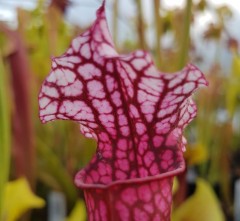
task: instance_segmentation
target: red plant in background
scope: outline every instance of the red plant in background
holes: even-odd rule
[[[90,221],[123,220],[151,221],[166,220],[170,219],[172,195],[171,193],[173,176],[183,171],[185,166],[182,154],[185,144],[185,140],[182,134],[184,127],[196,116],[196,107],[190,96],[198,87],[208,85],[202,73],[194,66],[190,64],[180,72],[173,74],[165,74],[157,71],[149,54],[140,50],[127,55],[119,55],[115,50],[107,26],[103,2],[97,13],[97,19],[91,28],[73,40],[69,49],[61,56],[53,59],[51,72],[43,84],[39,96],[40,118],[43,123],[57,119],[68,119],[76,121],[81,124],[81,131],[85,136],[97,139],[98,143],[96,154],[87,167],[78,173],[75,180],[76,185],[84,189],[88,212]]]
[[[11,75],[11,81],[13,100],[12,128],[13,138],[13,149],[12,147],[13,155],[13,160],[15,167],[14,176],[19,177],[25,176],[30,184],[32,188],[34,188],[35,182],[35,148],[34,143],[33,124],[31,119],[32,115],[30,105],[30,94],[32,79],[32,74],[28,64],[27,52],[24,44],[20,36],[17,31],[13,31],[6,26],[0,23],[0,29],[7,37],[11,46],[6,57],[8,62]]]

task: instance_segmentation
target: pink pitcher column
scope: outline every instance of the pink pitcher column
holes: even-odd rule
[[[170,221],[173,176],[183,171],[185,167],[182,152],[185,148],[186,141],[182,134],[185,127],[196,115],[196,107],[190,96],[197,88],[208,85],[203,75],[194,65],[189,64],[180,72],[169,74],[159,72],[154,65],[150,56],[147,52],[139,50],[126,55],[119,55],[115,49],[108,30],[103,2],[102,6],[98,9],[96,21],[86,32],[74,39],[66,53],[53,59],[51,72],[44,82],[39,95],[40,118],[43,123],[58,119],[78,121],[82,133],[87,137],[96,139],[98,143],[96,154],[88,165],[76,175],[75,181],[76,185],[84,190],[88,213],[89,221],[142,221]]]
[[[178,173],[183,169],[179,169],[171,173],[167,173],[148,179],[132,179],[127,182],[122,183],[122,182],[117,183],[107,186],[99,186],[95,185],[91,187],[86,185],[84,189],[85,197],[90,221],[96,220],[107,221],[113,220],[120,221],[130,221],[134,220],[139,221],[166,221],[170,220],[172,197],[172,185],[174,172]]]

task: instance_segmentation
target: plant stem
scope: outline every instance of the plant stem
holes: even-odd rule
[[[3,65],[1,53],[0,54],[0,154],[1,169],[0,178],[0,220],[3,220],[3,208],[4,192],[5,186],[8,180],[9,175],[10,159],[10,146],[11,136],[10,117],[9,104],[9,100],[7,94],[7,82],[6,73]]]
[[[160,13],[160,0],[154,0],[154,8],[155,24],[155,41],[156,39],[155,46],[156,54],[155,56],[156,60],[156,64],[159,66],[161,66],[161,41],[162,27]]]
[[[13,95],[14,106],[12,118],[13,124],[13,143],[14,151],[15,175],[18,177],[26,176],[32,188],[34,189],[35,183],[35,158],[36,158],[34,142],[34,135],[32,119],[31,98],[32,73],[30,69],[27,52],[26,48],[19,33],[17,31],[13,31],[9,30],[7,35],[12,38],[12,41],[15,46],[13,53],[10,53],[7,58],[9,66],[11,73],[11,83]]]
[[[179,64],[178,69],[182,69],[185,65],[187,61],[188,57],[189,48],[190,36],[190,30],[191,18],[192,0],[187,0],[186,9],[185,7],[184,23],[182,35],[182,42],[180,47],[179,60]]]
[[[117,48],[118,36],[118,14],[119,2],[118,0],[114,0],[113,5],[113,40],[116,48]]]
[[[145,27],[143,15],[142,10],[142,1],[140,0],[135,0],[137,7],[138,14],[137,17],[138,25],[137,23],[138,31],[139,41],[139,45],[142,49],[146,49],[145,32]]]

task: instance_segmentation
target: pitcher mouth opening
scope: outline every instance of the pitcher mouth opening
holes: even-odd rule
[[[106,189],[119,185],[124,185],[131,184],[136,183],[134,184],[140,183],[151,182],[149,181],[160,180],[166,178],[173,177],[181,173],[186,169],[186,165],[184,159],[179,166],[179,167],[173,170],[161,173],[157,175],[148,176],[141,178],[134,178],[123,180],[117,180],[113,181],[108,184],[102,184],[98,183],[94,184],[95,183],[89,183],[83,182],[84,176],[82,173],[84,171],[79,171],[75,177],[75,178],[74,182],[77,187],[83,189]]]

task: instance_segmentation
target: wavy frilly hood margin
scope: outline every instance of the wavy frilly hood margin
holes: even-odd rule
[[[87,137],[96,139],[98,143],[96,154],[86,168],[82,170],[76,175],[75,182],[78,187],[90,190],[85,192],[89,213],[93,214],[96,208],[102,206],[98,213],[101,217],[101,211],[108,211],[103,199],[95,200],[96,195],[101,198],[100,192],[105,193],[105,197],[111,198],[111,205],[115,205],[110,196],[111,192],[115,190],[115,196],[121,200],[114,209],[129,215],[129,203],[134,205],[134,199],[140,201],[141,195],[138,191],[145,193],[145,199],[147,203],[146,193],[160,192],[162,198],[168,199],[163,202],[171,201],[171,193],[172,177],[185,169],[182,153],[186,142],[182,134],[183,130],[196,115],[196,107],[191,97],[192,93],[198,88],[208,84],[200,70],[192,64],[187,65],[184,69],[176,73],[168,74],[158,71],[154,65],[151,57],[147,52],[139,50],[126,55],[119,55],[115,49],[107,25],[105,14],[105,0],[102,6],[98,9],[95,23],[85,32],[73,40],[68,50],[61,56],[52,59],[52,68],[51,72],[44,82],[39,95],[40,118],[43,123],[57,119],[72,120],[78,122],[82,133]],[[153,199],[153,207],[162,204]],[[151,214],[151,207],[142,211]],[[151,220],[169,220],[167,219],[157,219],[152,215]],[[94,214],[88,220],[97,220]],[[138,214],[135,207],[133,214]],[[95,194],[96,188],[101,191]],[[161,207],[166,210],[166,205]],[[118,220],[129,220],[126,218]]]

